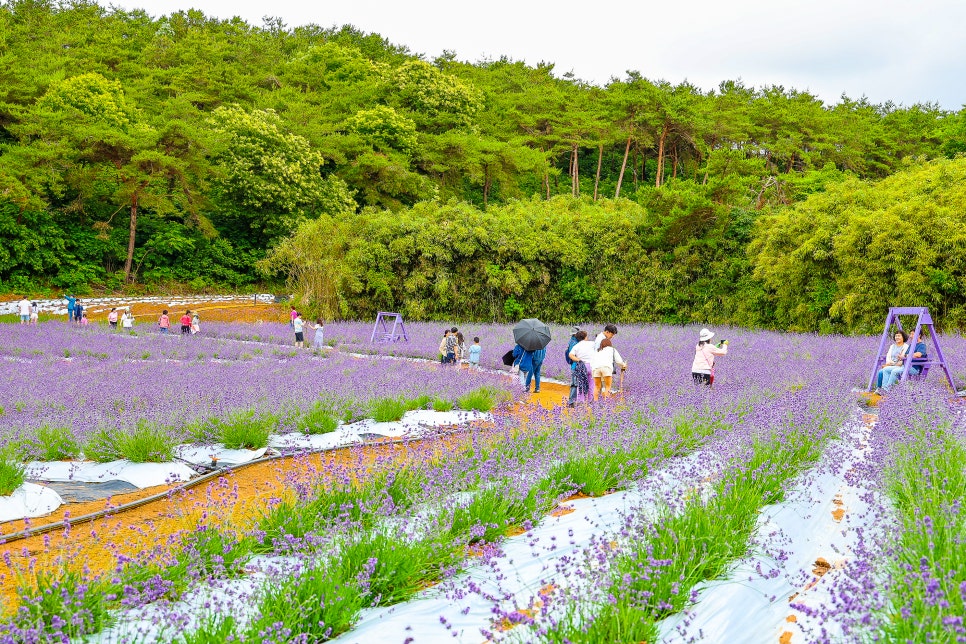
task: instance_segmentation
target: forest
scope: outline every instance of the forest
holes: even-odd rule
[[[0,293],[273,289],[294,292],[303,307],[331,317],[362,318],[387,307],[417,319],[503,320],[533,314],[559,321],[594,320],[722,323],[827,332],[874,331],[884,306],[899,304],[934,306],[943,327],[966,327],[966,110],[950,111],[928,103],[906,106],[843,96],[832,105],[805,91],[725,80],[711,90],[649,78],[646,70],[629,70],[602,86],[510,59],[462,61],[451,51],[433,59],[354,27],[288,26],[278,17],[257,24],[212,18],[194,10],[161,16],[100,6],[88,1],[13,0],[0,4]]]

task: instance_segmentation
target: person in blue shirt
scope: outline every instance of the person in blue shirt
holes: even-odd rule
[[[515,360],[514,364],[519,366],[522,384],[525,392],[529,393],[531,383],[535,378],[535,394],[540,391],[542,364],[545,358],[546,352],[546,348],[531,351],[525,349],[518,344],[514,347],[513,354]]]
[[[79,325],[83,316],[84,308],[80,300],[75,301],[74,314],[74,321]]]
[[[469,348],[468,352],[469,356],[468,360],[471,367],[479,367],[481,354],[480,337],[474,337],[474,344]]]
[[[70,295],[63,295],[62,297],[66,300],[67,304],[67,316],[68,322],[74,321],[74,314],[76,302],[76,298]]]

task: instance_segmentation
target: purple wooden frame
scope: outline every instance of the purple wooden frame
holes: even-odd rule
[[[894,323],[898,331],[903,330],[900,319],[902,315],[917,315],[917,321],[914,333],[910,337],[909,343],[913,350],[919,340],[923,329],[928,329],[935,351],[926,353],[929,357],[925,360],[913,362],[911,357],[905,361],[900,381],[906,380],[909,376],[909,371],[912,366],[921,367],[923,375],[930,366],[939,366],[943,369],[953,394],[957,392],[952,376],[940,346],[939,339],[934,327],[933,321],[927,307],[891,307],[887,316],[879,347],[870,377],[868,388],[871,392],[875,384],[877,373],[887,358],[888,347],[891,343],[894,332],[890,333],[890,328]]]
[[[377,315],[370,342],[375,342],[379,333],[379,342],[395,342],[400,340],[409,341],[401,314],[396,312],[384,312],[380,311]],[[390,319],[392,320],[392,328],[387,327]]]

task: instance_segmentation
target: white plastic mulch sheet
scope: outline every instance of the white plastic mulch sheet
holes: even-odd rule
[[[441,428],[475,422],[492,420],[492,414],[470,411],[457,411],[441,412],[430,410],[407,411],[400,421],[388,422],[378,422],[368,419],[345,425],[340,425],[335,431],[324,434],[306,435],[296,432],[280,435],[272,435],[268,446],[283,450],[310,450],[326,449],[356,444],[380,437],[390,438],[417,437],[434,432]]]
[[[764,508],[758,522],[755,554],[737,564],[724,579],[712,581],[701,589],[694,606],[662,623],[662,642],[737,642],[780,641],[791,643],[822,640],[842,635],[834,625],[823,621],[808,610],[830,604],[829,581],[839,572],[857,544],[861,528],[869,535],[869,526],[863,525],[869,504],[862,498],[871,491],[849,484],[846,474],[856,463],[864,459],[868,450],[868,430],[858,424],[843,430],[843,440],[831,445],[817,468],[804,476],[799,484],[789,489],[784,502]]]
[[[209,446],[181,445],[175,448],[175,455],[180,459],[196,465],[210,465],[213,459],[217,459],[218,466],[232,466],[250,462],[261,457],[266,453],[267,449],[263,448],[255,450],[243,449],[227,449],[221,444],[214,444]]]
[[[175,482],[187,481],[197,474],[187,464],[177,462],[155,463],[134,463],[124,459],[107,463],[99,463],[88,461],[67,461],[45,462],[36,461],[28,463],[25,473],[28,479],[40,481],[74,482],[88,482],[97,483],[115,480],[125,481],[139,488],[145,488]]]
[[[26,518],[42,516],[52,512],[64,503],[57,492],[49,488],[28,482],[23,484],[8,496],[0,496],[0,522],[12,521]]]

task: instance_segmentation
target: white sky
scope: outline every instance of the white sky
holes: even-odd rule
[[[740,79],[753,88],[773,84],[810,91],[828,103],[835,103],[843,93],[856,100],[864,95],[875,104],[891,100],[898,104],[937,102],[945,109],[958,110],[966,103],[966,0],[696,0],[684,1],[614,0],[539,2],[523,0],[446,1],[442,0],[349,0],[312,2],[288,0],[112,0],[126,9],[142,8],[155,17],[191,7],[224,19],[237,15],[258,26],[265,15],[279,16],[288,27],[311,23],[327,27],[349,23],[366,32],[374,32],[431,59],[445,50],[455,51],[459,59],[472,61],[504,56],[529,63],[552,62],[558,75],[571,71],[579,78],[603,85],[612,75],[623,78],[627,69],[637,70],[647,77],[677,83],[686,79],[705,90],[715,88],[721,80]]]

